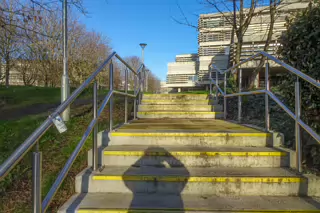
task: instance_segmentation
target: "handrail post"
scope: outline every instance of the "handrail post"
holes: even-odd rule
[[[92,163],[93,171],[96,171],[98,168],[98,149],[97,140],[98,128],[98,124],[95,124],[93,131],[93,139],[92,156]],[[97,104],[98,106],[97,99],[97,81],[94,81],[93,88],[93,119],[97,119]]]
[[[242,108],[242,97],[240,96],[238,96],[238,122],[241,122]],[[239,93],[241,92],[242,88],[242,70],[240,67],[239,71],[239,75],[238,77],[239,79],[238,78],[239,85]]]
[[[298,120],[300,119],[301,109],[301,100],[300,85],[299,78],[297,75],[297,79],[295,83],[295,114],[296,118],[295,125],[295,133],[296,151],[296,166],[299,172],[302,172],[301,157],[301,143],[300,126]]]
[[[210,68],[209,70],[209,74],[210,86],[209,84],[210,90],[210,96],[212,96],[212,68]]]
[[[42,159],[42,154],[39,150],[38,146],[39,146],[38,141],[36,147],[37,147],[35,152],[33,152],[32,169],[32,192],[33,212],[36,213],[41,213],[42,209],[41,204],[41,179]]]
[[[110,98],[109,113],[109,119],[110,133],[113,129],[113,121],[112,117],[113,111],[113,93]],[[113,64],[111,60],[109,67],[109,90],[112,91],[113,91]]]
[[[227,99],[225,95],[227,95],[227,75],[225,72],[224,77],[224,118],[226,121],[227,117]]]
[[[142,88],[143,90],[141,91],[146,92],[146,88],[145,90],[146,86],[146,70],[144,66],[142,70],[143,72],[143,82],[142,80],[143,83]]]
[[[218,89],[219,83],[218,74],[218,70],[216,70],[215,74],[216,72],[216,99],[218,102],[218,96],[219,90]]]
[[[265,93],[265,130],[267,133],[270,129],[270,122],[269,105],[269,98],[267,93]],[[270,90],[269,75],[269,63],[267,60],[267,63],[265,65],[265,87],[266,91],[268,91]]]
[[[143,91],[144,91],[144,85],[143,87],[144,83],[143,76],[143,72],[144,68],[142,68],[142,71],[138,74],[140,74],[139,77],[139,86],[140,90],[139,95],[139,100],[138,104],[141,104]]]
[[[137,88],[137,75],[135,75],[134,78],[134,94],[136,95],[134,99],[134,119],[136,119],[137,105],[138,95],[140,94],[136,94]]]
[[[125,94],[126,92],[125,101],[125,123],[128,123],[128,117],[127,113],[128,109],[128,95],[127,97],[128,91],[128,69],[125,69]]]

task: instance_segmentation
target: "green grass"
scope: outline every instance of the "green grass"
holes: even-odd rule
[[[40,149],[43,155],[42,166],[42,200],[46,194],[67,160],[80,140],[84,132],[92,118],[92,114],[91,105],[86,105],[75,109],[71,107],[72,119],[67,123],[68,131],[60,135],[55,127],[51,127],[39,140]],[[5,179],[0,181],[0,212],[31,212],[31,188],[32,184],[31,179],[31,165],[32,149],[22,160],[8,175]],[[0,121],[0,164],[46,119],[46,114],[22,117],[22,119],[11,121]],[[83,169],[87,166],[87,152],[92,146],[92,137],[90,136],[87,140],[67,176],[60,189],[54,198],[48,212],[56,212],[59,207],[74,193],[74,177]],[[122,98],[116,98],[116,102],[113,116],[115,125],[124,121],[124,107],[122,104]],[[99,130],[108,129],[108,106],[99,120]],[[45,88],[43,91],[37,94],[53,94],[52,90]],[[30,88],[29,92],[35,90],[35,88]],[[27,93],[25,91],[17,93]]]
[[[0,109],[5,109],[22,108],[30,106],[36,104],[42,104],[58,103],[60,102],[61,92],[60,88],[45,87],[25,86],[11,86],[7,88],[0,86]],[[92,88],[86,88],[80,95],[78,98],[88,98],[92,97]],[[107,94],[108,90],[103,89],[98,91],[99,94]],[[72,93],[76,88],[71,88]]]
[[[60,89],[58,88],[43,88],[39,87],[23,86],[12,86],[8,88],[2,87],[0,87],[0,94],[1,100],[3,103],[3,108],[13,108],[22,107],[34,104],[41,103],[55,103],[59,101],[60,99]]]

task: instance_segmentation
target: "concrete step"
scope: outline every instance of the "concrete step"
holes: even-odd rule
[[[144,94],[143,97],[143,99],[151,99],[155,100],[159,99],[166,100],[168,99],[169,100],[173,99],[178,100],[206,100],[210,99],[210,96],[207,94]]]
[[[146,166],[154,166],[159,167],[164,166],[164,162],[172,167],[187,167],[185,168],[194,167],[285,167],[289,166],[289,156],[287,152],[265,147],[206,147],[184,146],[163,146],[161,147],[140,145],[128,145],[126,146],[109,146],[104,149],[103,154],[103,165],[110,166],[129,166],[133,165],[137,167]],[[91,162],[91,156],[87,159]]]
[[[221,112],[198,112],[193,111],[189,112],[181,111],[154,111],[152,112],[138,112],[137,115],[138,118],[204,118],[208,119],[223,118],[223,113]]]
[[[232,132],[228,133],[224,132],[193,132],[173,131],[159,132],[135,131],[129,130],[131,131],[124,131],[112,132],[109,136],[108,140],[109,145],[145,145],[150,146],[154,145],[158,146],[173,145],[180,145],[203,146],[211,147],[222,146],[240,146],[259,147],[272,146],[277,143],[274,139],[273,134],[268,133],[242,132]]]
[[[221,212],[228,213],[272,213],[313,213],[320,212],[320,198],[304,197],[263,196],[228,196],[192,195],[187,195],[147,194],[135,194],[113,193],[84,193],[80,194],[76,194],[69,199],[59,210],[58,213],[72,213],[76,212],[81,213],[162,213],[221,213]]]
[[[145,105],[166,105],[164,104],[173,105],[214,105],[218,104],[218,101],[216,100],[188,100],[170,99],[142,99],[142,101],[141,103]]]
[[[138,107],[138,111],[143,112],[162,111],[178,111],[191,112],[195,111],[202,112],[213,112],[211,111],[221,112],[223,109],[221,105],[139,105]]]
[[[222,196],[228,195],[263,196],[269,195],[276,196],[286,196],[305,195],[307,192],[307,182],[306,178],[297,175],[286,169],[278,168],[200,168],[196,167],[192,168],[179,167],[167,168],[152,167],[148,166],[144,167],[117,167],[107,166],[100,172],[92,172],[91,169],[87,169],[80,173],[76,178],[76,192],[92,192],[129,193],[157,193],[180,194],[197,194],[202,195],[206,194]]]
[[[261,147],[279,145],[282,138],[275,134],[262,132],[255,129],[222,120],[214,119],[211,120],[207,119],[140,119],[132,122],[132,123],[124,125],[109,134],[109,136],[105,139],[104,144],[115,145],[145,145],[150,146],[154,145],[159,146],[174,145],[178,146],[182,145],[201,146],[211,147],[222,146],[227,146],[232,147],[236,146],[245,147]]]

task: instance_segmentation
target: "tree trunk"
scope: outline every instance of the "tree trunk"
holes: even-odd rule
[[[5,58],[6,63],[5,68],[5,82],[6,88],[8,88],[10,83],[9,81],[10,71],[10,56],[8,53]]]
[[[268,34],[266,40],[266,42],[264,46],[264,50],[262,51],[266,52],[268,51],[272,38],[274,26],[275,20],[276,4],[276,0],[270,0],[270,24]],[[260,62],[258,66],[252,73],[249,80],[249,89],[253,89],[255,80],[260,72],[264,66],[266,58],[267,57],[262,56]],[[266,78],[265,81],[267,80]]]
[[[242,46],[243,40],[242,42],[242,37],[238,39],[238,42],[236,48],[235,65],[236,64],[240,63],[241,57]]]

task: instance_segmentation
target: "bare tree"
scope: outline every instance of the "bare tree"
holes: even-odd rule
[[[125,61],[136,71],[138,70],[141,65],[141,59],[137,56],[132,56],[125,58]],[[134,75],[130,70],[128,73],[129,89],[132,90],[133,90],[134,84]]]
[[[14,68],[19,72],[22,78],[23,82],[25,86],[30,86],[35,84],[38,76],[38,72],[37,74],[38,69],[36,66],[36,64],[38,64],[33,61],[28,60],[24,59],[19,59],[21,60],[18,60]]]
[[[9,25],[8,30],[1,30],[0,33],[0,61],[2,62],[5,72],[5,83],[6,87],[9,87],[9,83],[10,71],[11,69],[14,65],[12,60],[15,56],[18,46],[18,38],[16,34],[14,33],[18,30],[15,26],[19,21],[15,18],[13,13],[11,12],[12,13],[3,14],[0,10],[0,14],[1,18],[0,19]],[[16,7],[16,2],[13,0],[1,0],[1,5],[9,11],[14,11]]]
[[[160,91],[160,79],[158,78],[150,71],[149,75],[148,76],[148,91],[151,92],[155,93]]]
[[[43,0],[13,0],[16,6],[15,10],[11,10],[7,7],[1,4],[0,7],[0,26],[4,31],[8,31],[12,33],[18,33],[15,31],[11,31],[11,27],[13,26],[18,29],[25,32],[32,32],[41,33],[36,30],[37,29],[29,28],[28,25],[23,24],[32,20],[38,16],[34,15],[42,11],[53,12],[57,12],[57,11],[61,13],[61,1]],[[68,4],[73,6],[79,10],[82,14],[87,14],[87,12],[83,6],[82,0],[68,0]],[[20,20],[23,22],[15,23],[10,23],[6,21],[5,17],[9,15],[9,14],[13,15],[16,20]],[[50,36],[50,34],[41,34],[44,35]]]

